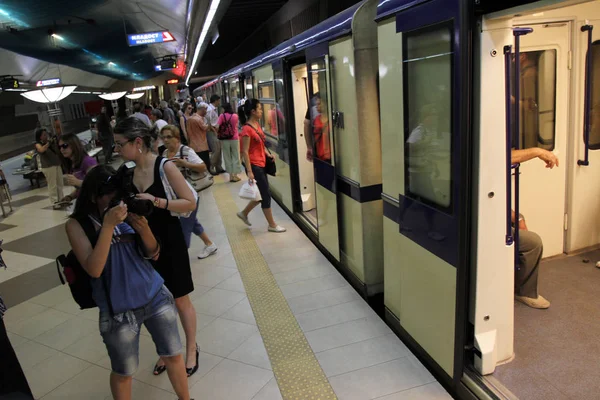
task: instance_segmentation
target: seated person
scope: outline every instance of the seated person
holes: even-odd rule
[[[540,309],[546,309],[550,307],[550,302],[538,294],[538,274],[539,264],[542,258],[543,248],[543,244],[540,236],[535,233],[528,230],[526,224],[525,220],[521,214],[518,219],[513,211],[512,216],[513,226],[518,227],[519,231],[519,240],[518,244],[519,264],[515,272],[515,299],[520,302],[530,307]],[[516,150],[512,150],[511,157],[511,163],[514,164],[525,162],[537,157],[546,163],[546,168],[552,169],[555,166],[559,166],[559,159],[551,152],[537,147],[528,149]]]

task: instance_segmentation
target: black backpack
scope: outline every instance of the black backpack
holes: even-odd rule
[[[75,301],[82,310],[98,307],[92,296],[92,279],[79,262],[72,249],[66,256],[62,254],[56,258],[57,271],[62,284],[68,283],[70,290]],[[88,218],[76,218],[89,240],[92,248],[96,245],[98,234],[94,228],[92,221]],[[106,277],[103,272],[101,278],[107,298],[110,314],[113,315],[113,311]]]
[[[234,134],[233,128],[230,121],[233,115],[231,113],[229,119],[224,118],[225,122],[219,126],[217,135],[219,140],[228,140],[232,138],[233,138]]]

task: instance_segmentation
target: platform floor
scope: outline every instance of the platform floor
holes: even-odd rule
[[[197,341],[201,350],[199,371],[189,380],[192,397],[199,399],[249,400],[304,399],[316,390],[324,397],[353,400],[434,400],[451,398],[416,358],[274,202],[273,209],[276,220],[289,230],[283,234],[268,233],[265,219],[258,208],[250,215],[251,229],[234,216],[246,203],[237,197],[240,184],[230,184],[217,176],[215,185],[202,193],[198,218],[220,250],[204,261],[196,258],[203,245],[195,236],[190,251],[195,290],[191,295],[198,315]],[[49,209],[46,187],[15,195],[16,211],[0,221],[0,239],[4,239],[4,257],[9,269],[0,271],[0,292],[9,306],[5,319],[9,335],[36,399],[110,399],[108,357],[98,331],[98,310],[79,311],[66,286],[60,286],[53,257],[69,249],[63,227],[67,213]],[[166,374],[156,377],[151,374],[157,357],[151,339],[144,329],[140,344],[140,367],[134,378],[133,399],[175,399]]]

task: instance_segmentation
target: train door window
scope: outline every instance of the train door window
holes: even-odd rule
[[[261,123],[266,134],[276,139],[278,135],[277,122],[277,111],[274,92],[273,81],[264,82],[260,81],[258,83],[258,95],[259,100],[263,106],[263,119]]]
[[[591,55],[593,68],[591,78],[590,76],[592,86],[590,104],[589,103],[590,111],[590,124],[591,124],[589,141],[591,150],[600,150],[600,41],[597,41],[592,44]]]
[[[274,69],[274,76],[275,106],[274,115],[271,121],[273,136],[277,136],[278,140],[286,142],[287,140],[286,131],[285,104],[283,82],[283,72],[279,69]]]
[[[252,76],[245,78],[245,83],[246,87],[245,88],[246,98],[249,99],[253,98],[255,97],[254,92],[253,78]]]
[[[403,37],[404,90],[405,152],[405,171],[406,193],[410,196],[444,211],[451,210],[451,177],[452,95],[452,60],[453,56],[451,24],[443,24],[408,32]]]
[[[239,80],[240,79],[236,78],[231,80],[230,85],[230,97],[229,95],[230,101],[230,103],[235,112],[237,110],[239,99]]]
[[[328,104],[327,72],[324,58],[312,62],[310,72],[310,79],[312,79],[312,85],[313,95],[310,102],[310,115],[311,121],[314,157],[326,162],[331,163],[332,154],[331,149],[331,144]]]
[[[520,98],[519,107],[521,115],[519,131],[522,148],[540,147],[550,151],[555,149],[556,83],[557,51],[553,50],[528,51],[520,53],[520,67],[521,71],[520,84]]]

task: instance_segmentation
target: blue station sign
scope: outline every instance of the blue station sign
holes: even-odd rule
[[[171,33],[167,31],[158,31],[156,32],[151,32],[132,34],[127,35],[128,43],[129,46],[135,46],[153,44],[160,43],[176,41]]]

